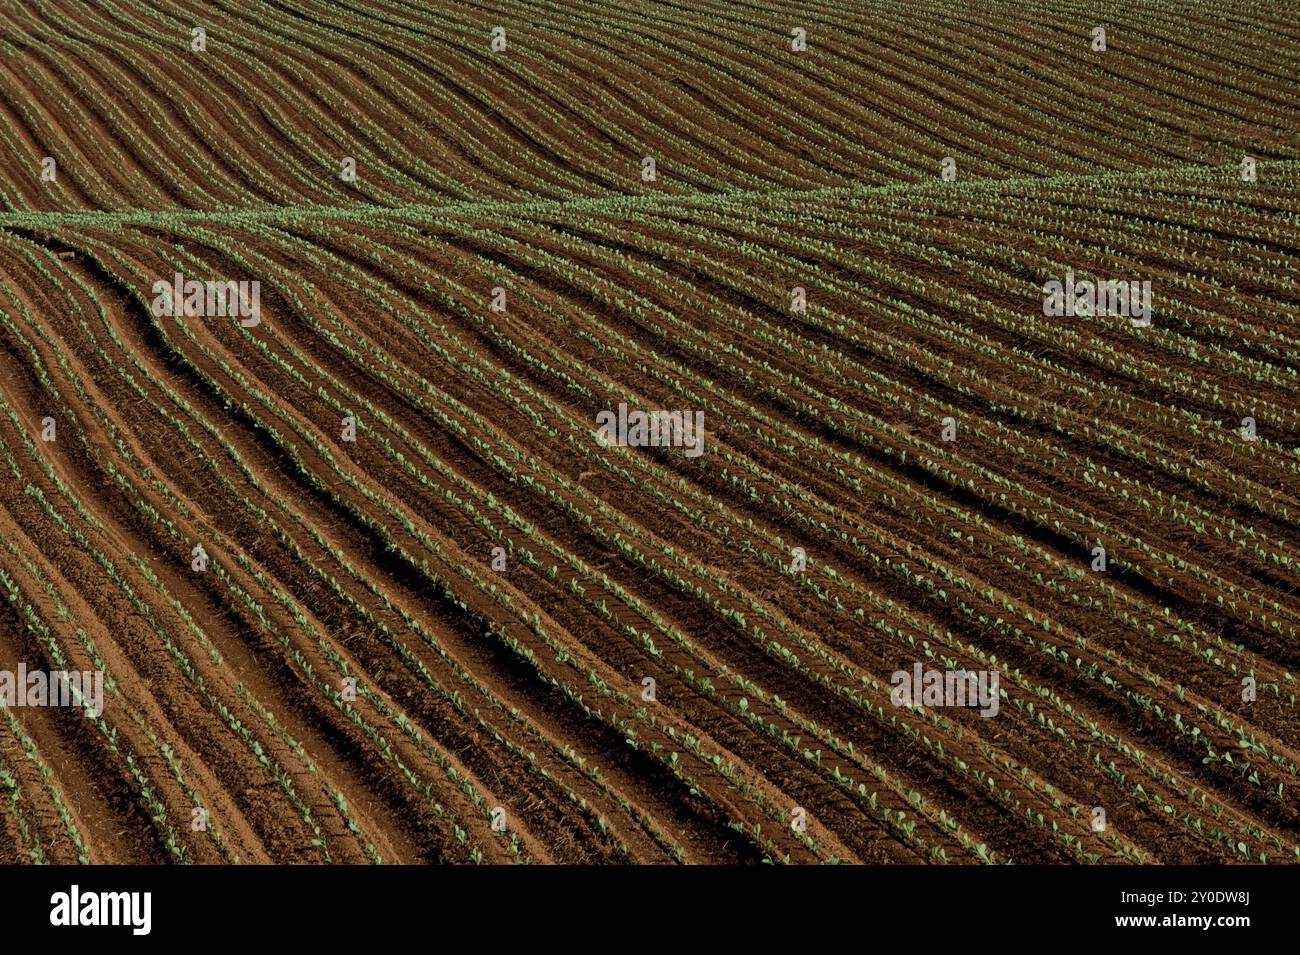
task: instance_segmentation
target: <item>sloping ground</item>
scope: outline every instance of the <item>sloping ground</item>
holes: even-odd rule
[[[15,210],[222,208],[236,205],[508,199],[922,182],[937,177],[942,158],[954,157],[963,176],[1008,178],[1238,161],[1244,151],[1265,159],[1298,158],[1300,29],[1291,11],[1269,0],[1229,4],[980,2],[958,12],[947,2],[643,4],[512,2],[439,5],[349,0],[191,0],[162,4],[107,0],[7,5],[0,29],[0,206]],[[659,176],[653,185],[640,180],[640,163],[655,157]],[[38,178],[46,155],[59,163],[54,184]],[[356,181],[340,179],[342,158],[356,159]],[[1107,49],[1095,51],[1090,30],[1107,29]],[[791,50],[795,27],[807,32],[807,50]],[[507,48],[493,52],[493,28],[502,27]],[[204,29],[204,51],[192,50],[194,29]]]
[[[1095,12],[1001,3],[956,16],[947,6],[772,8],[507,4],[430,15],[414,5],[293,2],[236,15],[239,4],[49,6],[5,21],[0,165],[9,211],[0,215],[0,667],[105,671],[103,716],[30,706],[0,712],[0,861],[397,862],[1195,862],[1300,860],[1297,565],[1300,561],[1298,28],[1271,5],[1115,5],[1104,54],[1088,47]],[[1042,284],[1067,274],[1152,282],[1151,327],[1117,316],[1044,316]],[[893,705],[890,674],[914,666],[1000,672],[1000,710]],[[703,412],[704,449],[602,447],[596,415],[619,406]],[[155,315],[153,283],[186,278],[261,282],[261,321]],[[40,156],[61,157],[56,183],[38,181]],[[340,155],[358,158],[357,182],[338,179]],[[810,49],[789,51],[790,26],[805,25]],[[192,25],[207,29],[207,52],[188,51]],[[938,178],[941,157],[957,158],[957,182]],[[1241,179],[1242,153],[1258,158],[1257,179]],[[657,180],[640,180],[641,156],[656,157]]]

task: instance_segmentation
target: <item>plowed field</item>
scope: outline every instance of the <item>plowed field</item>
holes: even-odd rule
[[[102,672],[102,712],[11,699],[0,712],[0,862],[1105,863],[1300,862],[1300,22],[1278,2],[972,3],[404,3],[364,0],[0,0],[0,670]],[[1067,277],[1151,283],[1149,323],[1120,314],[1048,314],[1044,285]],[[695,445],[602,441],[599,416],[623,406],[701,420]],[[898,672],[995,674],[992,706],[897,698]],[[253,312],[178,308],[170,289],[185,283],[258,283]]]

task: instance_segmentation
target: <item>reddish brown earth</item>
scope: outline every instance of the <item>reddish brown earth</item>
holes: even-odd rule
[[[0,712],[0,862],[784,862],[955,863],[1295,862],[1300,858],[1300,596],[1300,269],[1300,28],[1271,3],[1231,4],[1231,17],[1146,1],[1107,26],[1107,51],[1092,50],[1089,14],[992,3],[957,16],[947,4],[761,5],[492,4],[473,8],[279,0],[269,3],[55,4],[57,17],[14,8],[0,25],[0,669],[103,671],[104,712],[18,705]],[[1150,281],[1154,317],[1044,315],[1043,284],[1066,275]],[[601,446],[596,415],[619,406],[703,412],[705,448]],[[890,677],[914,666],[999,673],[999,709],[895,705]],[[156,314],[154,284],[178,273],[195,280],[260,282],[260,320]]]

